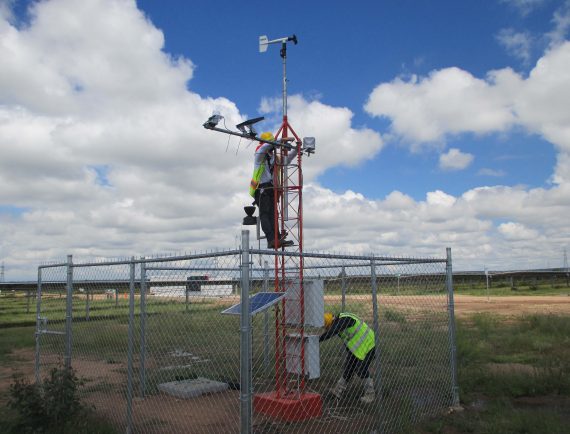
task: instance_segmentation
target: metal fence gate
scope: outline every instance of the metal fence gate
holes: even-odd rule
[[[318,335],[324,331],[318,322],[305,324],[307,343],[305,367],[294,366],[290,358],[296,347],[293,341],[283,361],[278,360],[275,314],[283,300],[250,315],[230,315],[221,313],[238,304],[247,312],[248,295],[274,291],[273,268],[275,256],[288,253],[246,248],[234,250],[172,257],[135,258],[114,261],[74,262],[70,255],[66,262],[39,266],[38,273],[36,342],[36,377],[39,381],[53,365],[71,366],[84,381],[80,397],[116,426],[119,433],[188,433],[255,432],[260,433],[399,432],[427,416],[435,415],[458,403],[456,372],[451,259],[449,248],[445,258],[403,258],[313,253],[304,253],[305,310],[307,318],[322,318],[322,311],[349,312],[364,320],[376,333],[376,355],[371,367],[377,398],[370,404],[362,404],[363,382],[354,375],[341,399],[332,398],[328,391],[342,375],[346,352],[338,336],[318,344]],[[277,412],[259,412],[255,405],[256,397],[275,389],[276,363],[287,363],[303,377],[306,391],[320,395],[323,407],[317,416],[284,418]],[[248,233],[244,232],[241,246],[249,246]]]

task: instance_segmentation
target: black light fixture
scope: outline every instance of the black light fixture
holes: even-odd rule
[[[244,209],[246,215],[243,220],[243,225],[256,225],[257,223],[257,219],[253,214],[255,211],[256,207],[254,206],[245,206]]]

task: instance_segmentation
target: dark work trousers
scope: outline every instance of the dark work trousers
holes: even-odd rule
[[[375,354],[375,348],[371,349],[366,355],[364,360],[361,360],[356,357],[346,347],[347,354],[345,360],[345,362],[343,374],[343,378],[348,382],[355,372],[359,378],[364,379],[370,377],[369,368]]]
[[[267,239],[268,244],[273,242],[275,233],[274,230],[274,192],[272,187],[266,187],[257,189],[256,194],[259,192],[259,197],[256,199],[259,207],[259,215],[261,227]]]

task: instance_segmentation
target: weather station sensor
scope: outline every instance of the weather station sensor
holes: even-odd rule
[[[264,120],[264,117],[258,117],[256,118],[250,119],[236,125],[236,128],[244,134],[253,138],[255,138],[257,134],[254,128],[253,127],[254,124]]]
[[[315,138],[313,137],[304,137],[303,140],[303,150],[308,156],[315,152]]]
[[[257,225],[258,221],[258,219],[254,216],[253,215],[255,211],[256,207],[254,206],[245,206],[244,209],[246,215],[243,220],[243,225]]]
[[[214,129],[217,125],[223,118],[224,117],[218,114],[213,114],[213,115],[209,117],[207,121],[203,124],[204,128],[209,129]]]
[[[219,124],[223,117],[215,113],[203,124],[204,128],[226,134],[273,145],[270,162],[272,179],[270,193],[273,197],[273,209],[274,241],[268,240],[268,247],[275,250],[274,261],[274,292],[261,293],[250,299],[244,291],[242,303],[225,310],[224,314],[239,315],[243,325],[249,302],[251,316],[260,311],[267,315],[269,307],[276,306],[273,310],[275,321],[274,390],[255,392],[252,401],[243,401],[242,414],[256,413],[287,422],[302,421],[322,416],[323,410],[323,400],[320,394],[309,388],[309,382],[320,377],[319,335],[314,333],[314,328],[322,326],[324,306],[323,282],[306,278],[304,274],[303,237],[303,158],[315,153],[315,137],[300,138],[289,121],[287,113],[287,45],[298,45],[297,35],[271,39],[266,35],[259,36],[259,53],[267,53],[270,45],[278,44],[282,67],[282,121],[276,132],[271,134],[270,140],[262,139],[255,129],[255,125],[265,118],[258,117],[238,123],[233,130]],[[256,225],[257,239],[261,241],[260,228],[261,216],[254,216],[256,206],[246,206],[243,225]],[[251,364],[249,349],[244,344],[242,358],[246,371]],[[284,248],[290,248],[285,255]]]
[[[265,35],[263,35],[259,37],[259,52],[261,53],[266,52],[269,44],[273,44],[278,43],[285,44],[288,42],[292,42],[296,45],[298,42],[296,35],[293,35],[289,37],[280,38],[272,40],[268,40],[268,37]]]

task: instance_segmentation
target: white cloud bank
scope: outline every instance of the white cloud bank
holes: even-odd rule
[[[244,205],[252,202],[247,192],[252,166],[251,148],[244,152],[224,152],[227,139],[202,128],[202,124],[213,111],[222,112],[230,126],[238,123],[243,117],[234,103],[224,98],[205,98],[187,89],[195,68],[190,59],[172,57],[164,51],[164,35],[137,8],[134,0],[52,0],[32,4],[30,25],[14,26],[9,2],[2,0],[0,7],[0,186],[0,260],[6,261],[7,277],[34,276],[33,266],[38,262],[61,257],[70,252],[77,256],[124,256],[155,253],[233,247],[240,228]],[[351,110],[304,100],[301,96],[293,96],[290,111],[300,135],[317,135],[322,144],[321,155],[304,175],[307,182],[327,168],[341,163],[353,166],[382,148],[380,134],[370,130],[351,128]],[[319,130],[311,128],[319,120]]]
[[[458,230],[470,235],[458,243],[459,253],[465,258],[478,258],[492,262],[503,256],[514,267],[530,264],[543,267],[547,260],[552,264],[561,263],[561,251],[570,244],[568,217],[570,210],[570,104],[570,42],[563,41],[551,46],[525,78],[509,68],[489,72],[484,79],[477,78],[468,72],[454,67],[434,71],[427,77],[413,77],[408,80],[397,78],[389,83],[382,83],[373,90],[365,106],[369,115],[389,118],[393,135],[413,148],[445,144],[450,137],[467,133],[480,135],[496,133],[506,133],[517,127],[542,137],[553,145],[557,153],[557,162],[551,177],[552,189],[497,186],[477,188],[464,193],[448,207],[446,224],[428,229],[434,239],[460,236],[446,225],[454,226],[454,218],[466,221]],[[440,157],[441,168],[461,169],[470,163],[470,157],[452,149]],[[435,208],[428,207],[425,221],[418,221],[415,228],[427,225]],[[496,175],[500,173],[483,169],[480,174]],[[559,30],[563,21],[559,13],[556,24]],[[425,204],[410,202],[418,210]],[[497,226],[494,221],[509,220]]]
[[[163,51],[164,35],[150,23],[131,0],[52,0],[35,4],[30,25],[19,29],[11,24],[4,12],[0,18],[0,184],[0,258],[7,263],[7,278],[33,277],[35,264],[71,253],[77,256],[126,256],[161,252],[233,247],[243,214],[242,206],[250,202],[247,190],[251,169],[251,152],[224,152],[226,140],[200,126],[215,109],[224,114],[231,126],[243,118],[235,104],[224,98],[204,98],[186,88],[195,68],[190,59],[174,58]],[[343,164],[353,167],[383,149],[382,136],[371,129],[351,127],[352,110],[292,96],[289,115],[299,135],[316,135],[319,153],[306,164],[304,204],[306,249],[314,249],[421,256],[442,256],[447,246],[453,247],[456,268],[543,266],[545,257],[554,263],[570,240],[567,218],[570,207],[570,105],[570,43],[551,47],[526,79],[509,69],[491,72],[483,80],[457,68],[449,68],[407,81],[398,79],[375,88],[366,107],[374,116],[387,116],[392,122],[392,133],[419,147],[443,141],[450,135],[464,133],[487,134],[520,126],[549,140],[558,148],[558,160],[551,190],[500,186],[475,188],[456,197],[442,191],[428,192],[424,201],[418,201],[396,190],[382,200],[370,200],[356,192],[335,193],[318,185],[315,178],[327,168]],[[269,112],[272,102],[267,99],[262,107]]]

